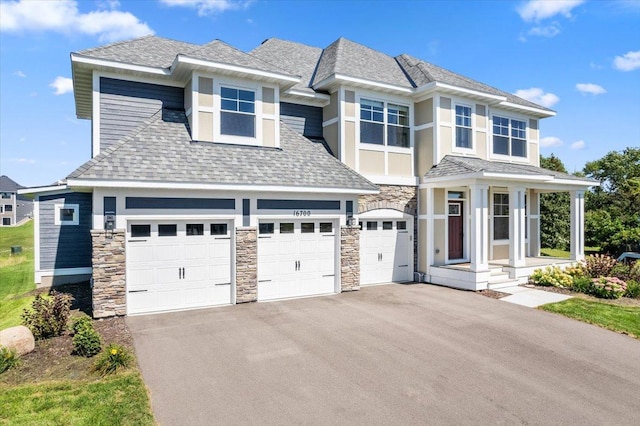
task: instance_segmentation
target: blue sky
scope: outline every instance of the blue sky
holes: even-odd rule
[[[407,53],[557,110],[558,116],[541,121],[542,154],[556,153],[572,172],[583,168],[585,162],[602,157],[608,151],[640,146],[640,0],[604,1],[491,1],[405,2],[176,0],[27,2],[2,0],[0,14],[0,172],[27,186],[49,184],[64,177],[90,157],[90,121],[77,119],[69,79],[71,75],[70,52],[151,33],[197,44],[219,38],[247,52],[271,36],[323,47],[342,36],[391,55]]]

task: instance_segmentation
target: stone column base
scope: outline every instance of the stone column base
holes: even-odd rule
[[[353,226],[342,226],[340,230],[340,255],[341,263],[340,267],[341,285],[341,292],[360,290],[360,243],[359,241],[360,231],[359,227]]]
[[[98,230],[91,230],[92,244],[93,285],[92,290],[92,312],[94,318],[99,318],[126,315],[126,275],[125,230],[110,231]]]
[[[236,303],[245,303],[257,301],[257,231],[256,227],[238,227],[236,230]]]

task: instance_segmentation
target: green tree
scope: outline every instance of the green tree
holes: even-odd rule
[[[568,250],[570,245],[570,200],[568,192],[541,193],[540,200],[541,246],[544,248],[555,248],[563,250]],[[561,160],[553,154],[548,157],[540,156],[540,166],[546,169],[566,173],[568,172]]]
[[[588,192],[585,198],[585,241],[587,245],[599,245],[603,251],[616,255],[624,251],[640,251],[640,148],[627,148],[622,151],[611,151],[602,158],[586,164],[584,170],[586,176],[600,181],[601,185]]]

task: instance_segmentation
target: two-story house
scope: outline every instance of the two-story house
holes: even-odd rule
[[[21,223],[24,220],[31,217],[33,212],[33,201],[23,195],[18,195],[18,190],[25,188],[7,176],[3,175],[0,178],[0,226],[14,226]]]
[[[377,283],[420,281],[476,290],[493,284],[521,282],[540,260],[539,195],[548,191],[571,191],[572,259],[583,257],[583,194],[593,181],[539,168],[539,120],[555,115],[554,111],[407,55],[392,57],[342,38],[323,49],[271,38],[247,54],[217,40],[201,46],[152,36],[71,53],[77,117],[92,120],[92,158],[56,185],[29,190],[36,200],[36,280],[43,284],[91,279],[95,317],[186,309],[247,302],[338,293]]]

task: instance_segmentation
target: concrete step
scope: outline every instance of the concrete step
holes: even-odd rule
[[[498,272],[496,273],[491,273],[489,277],[489,283],[494,283],[503,281],[509,279],[509,274],[506,272]]]
[[[488,289],[495,290],[502,288],[511,287],[512,287],[516,286],[520,284],[519,280],[506,278],[501,280],[492,282],[490,281],[488,284]]]

